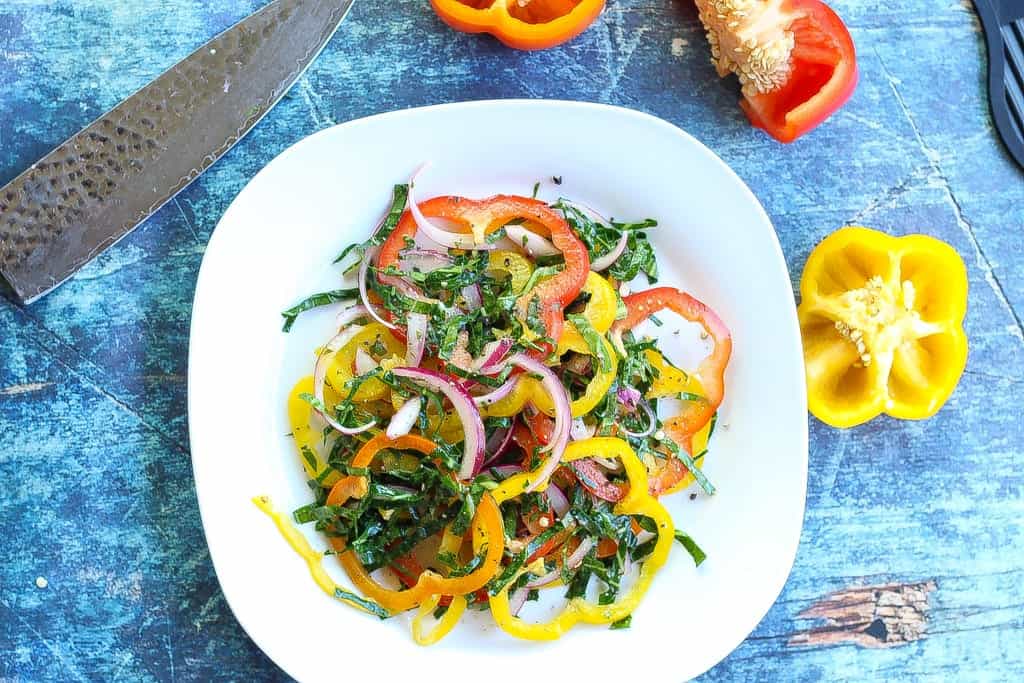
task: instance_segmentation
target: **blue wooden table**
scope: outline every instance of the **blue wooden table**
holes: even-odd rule
[[[749,183],[774,221],[795,279],[812,247],[827,233],[846,223],[862,223],[898,234],[923,231],[953,243],[968,265],[971,290],[967,329],[972,346],[967,370],[951,401],[934,419],[916,424],[881,418],[851,431],[837,431],[812,420],[806,524],[794,570],[778,602],[746,642],[703,678],[710,680],[1023,680],[1024,676],[1024,332],[1024,173],[1012,165],[995,136],[985,100],[985,54],[978,23],[967,0],[835,0],[857,41],[862,81],[850,105],[821,128],[793,146],[781,146],[750,128],[736,106],[737,86],[715,78],[694,8],[688,0],[609,0],[606,12],[584,36],[559,49],[533,54],[510,52],[491,39],[456,35],[435,19],[426,0],[360,1],[327,50],[285,100],[232,152],[143,226],[41,302],[24,308],[3,288],[0,310],[0,681],[73,680],[272,680],[286,678],[243,633],[223,600],[204,543],[191,474],[185,401],[188,329],[195,277],[209,236],[226,207],[251,177],[287,145],[336,122],[397,108],[459,100],[505,97],[567,98],[614,103],[650,112],[686,128],[719,154]],[[0,0],[0,183],[8,181],[44,153],[210,37],[261,5],[260,0]]]

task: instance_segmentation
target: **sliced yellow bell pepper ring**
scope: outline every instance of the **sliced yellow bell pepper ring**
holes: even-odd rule
[[[555,416],[555,406],[550,396],[539,380],[527,375],[520,375],[513,390],[505,397],[491,405],[482,408],[481,413],[488,417],[510,417],[518,414],[524,409],[526,402],[532,402],[535,407],[550,416]],[[605,346],[606,356],[610,361],[610,367],[602,370],[598,363],[594,363],[594,373],[583,395],[571,402],[571,413],[573,417],[581,417],[589,414],[608,393],[616,377],[618,366],[618,357],[610,343],[602,335],[601,343]],[[589,347],[584,343],[582,353],[591,354]]]
[[[381,361],[382,366],[396,366],[397,360],[405,357],[405,345],[395,337],[389,329],[380,323],[372,323],[367,325],[347,342],[336,355],[332,364],[327,373],[328,382],[342,396],[349,395],[344,384],[355,376],[354,372],[357,349],[361,346],[365,352]],[[378,379],[374,378],[361,384],[352,397],[353,401],[365,402],[383,399],[389,395],[391,389]]]
[[[507,274],[510,279],[510,284],[513,292],[521,292],[528,282],[534,270],[532,262],[522,255],[516,252],[507,250],[496,250],[489,253],[488,271],[495,271]]]
[[[425,633],[423,622],[437,607],[442,597],[441,595],[433,595],[419,606],[416,616],[412,620],[411,627],[413,638],[416,643],[423,646],[433,645],[445,637],[453,629],[466,609],[467,601],[463,596],[453,596],[446,611],[437,622],[433,630]]]
[[[801,282],[801,302],[798,312],[803,340],[810,412],[827,424],[844,428],[861,424],[882,413],[902,419],[923,419],[934,415],[952,394],[967,363],[968,343],[962,324],[966,313],[968,285],[966,267],[957,252],[946,243],[921,234],[897,238],[864,227],[848,227],[836,231],[815,248],[806,263]]]
[[[322,487],[330,487],[342,476],[336,470],[325,475],[329,467],[320,454],[318,444],[322,437],[321,431],[311,428],[312,406],[300,396],[314,393],[314,377],[308,376],[298,381],[289,395],[287,403],[287,410],[292,433],[298,452],[299,458],[308,477],[313,480],[320,480]],[[325,387],[324,398],[329,408],[337,402],[338,397],[329,387]]]
[[[614,603],[607,605],[597,605],[580,598],[572,598],[559,615],[545,623],[531,624],[512,615],[509,603],[509,585],[490,598],[490,607],[496,623],[507,633],[520,638],[540,641],[557,639],[577,623],[606,624],[621,620],[633,612],[648,589],[655,574],[666,562],[674,536],[674,527],[671,517],[664,507],[648,493],[647,471],[627,442],[611,437],[597,437],[571,443],[566,449],[563,459],[564,463],[595,456],[616,458],[621,461],[630,484],[625,497],[615,505],[614,513],[624,515],[642,515],[650,518],[656,523],[657,537],[654,550],[645,560],[633,585]],[[492,494],[498,504],[520,495],[530,483],[535,474],[531,472],[517,475],[504,481]]]
[[[590,298],[585,307],[582,314],[596,331],[602,335],[608,332],[615,321],[617,309],[617,299],[615,291],[611,284],[607,280],[591,270],[588,275],[582,291],[589,294]],[[560,356],[571,350],[581,353],[589,353],[589,348],[585,340],[572,322],[566,321],[558,347],[558,352]]]

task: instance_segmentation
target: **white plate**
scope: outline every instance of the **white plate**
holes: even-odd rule
[[[448,105],[390,113],[344,124],[315,134],[284,152],[253,179],[227,211],[209,243],[199,276],[192,321],[189,376],[189,412],[194,473],[209,550],[226,599],[248,634],[281,668],[302,681],[377,679],[439,681],[474,671],[493,683],[571,672],[574,680],[632,680],[641,666],[646,680],[676,682],[702,673],[733,650],[763,617],[783,587],[797,550],[805,499],[807,455],[806,404],[800,341],[790,281],[776,235],[762,207],[741,180],[709,150],[673,125],[637,112],[600,105],[543,101],[498,101]],[[658,218],[661,226],[649,232],[657,248],[663,282],[683,287],[713,307],[731,328],[735,344],[720,421],[705,471],[719,491],[713,498],[675,495],[666,502],[678,525],[705,548],[709,558],[698,570],[679,545],[636,613],[629,631],[580,625],[557,643],[516,642],[482,617],[462,624],[441,644],[425,649],[412,643],[406,616],[380,623],[324,596],[269,520],[249,501],[256,494],[270,494],[279,508],[291,510],[311,500],[288,433],[285,398],[294,380],[311,371],[312,349],[330,336],[334,310],[306,314],[289,334],[282,334],[280,312],[308,293],[338,287],[338,268],[329,262],[346,244],[364,239],[388,204],[393,183],[404,182],[424,159],[433,162],[418,191],[421,197],[444,193],[484,196],[499,192],[529,194],[539,180],[542,198],[570,197],[620,219]],[[306,529],[314,548],[326,548],[325,541]],[[329,558],[325,563],[343,586],[343,575]]]

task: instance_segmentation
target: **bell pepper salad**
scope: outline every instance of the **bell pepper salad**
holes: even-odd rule
[[[657,279],[657,263],[647,233],[657,222],[620,223],[566,199],[550,204],[534,198],[502,194],[485,199],[445,196],[418,201],[414,182],[396,187],[391,208],[367,240],[349,247],[335,260],[357,279],[354,287],[315,294],[284,313],[286,332],[303,311],[323,306],[338,307],[333,334],[310,357],[310,375],[299,379],[287,400],[291,433],[314,500],[293,512],[294,521],[322,531],[358,594],[335,586],[297,530],[261,496],[257,500],[307,562],[319,586],[344,603],[384,619],[410,610],[413,639],[424,646],[444,638],[467,610],[489,610],[497,625],[512,636],[534,640],[556,639],[579,622],[625,628],[676,540],[699,566],[705,555],[695,541],[678,529],[659,499],[694,482],[709,496],[715,489],[700,469],[725,391],[725,372],[733,348],[728,327],[712,310],[686,292],[663,286],[640,290],[635,282]],[[714,349],[695,369],[673,366],[658,341],[635,330],[645,320],[672,315],[701,326]],[[546,590],[561,591],[567,600],[564,610],[540,623],[519,614]],[[661,420],[658,403],[667,399],[683,408]]]

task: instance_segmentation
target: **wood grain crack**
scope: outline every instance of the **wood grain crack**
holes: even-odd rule
[[[53,385],[53,382],[29,382],[0,388],[0,396],[16,396],[40,391]]]
[[[180,441],[159,426],[146,419],[141,413],[102,385],[87,372],[75,366],[68,358],[100,375],[106,374],[85,357],[78,349],[64,341],[55,333],[17,302],[9,300],[10,307],[26,322],[32,325],[40,334],[33,335],[30,341],[55,363],[85,385],[116,405],[120,409],[134,417],[145,427],[160,437],[184,455],[190,456],[188,444]]]
[[[929,608],[929,595],[938,588],[934,579],[919,583],[874,585],[853,588],[831,593],[798,614],[797,619],[825,620],[825,625],[797,632],[789,638],[787,645],[793,647],[807,647],[851,644],[868,648],[892,648],[925,638]]]
[[[1000,303],[1006,309],[1013,321],[1012,333],[1019,341],[1024,342],[1024,323],[1007,296],[1004,286],[996,274],[991,261],[980,244],[974,229],[939,162],[941,153],[928,144],[910,109],[898,87],[899,81],[887,66],[880,53],[875,49],[875,53],[882,71],[888,81],[889,86],[899,107],[910,127],[921,151],[929,162],[934,177],[950,201],[956,221],[975,250],[976,262]]]

